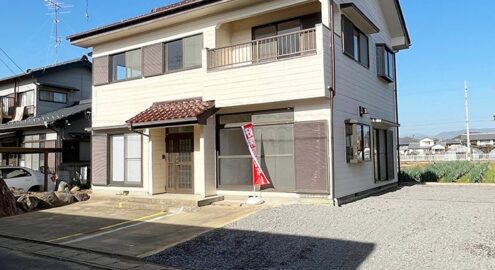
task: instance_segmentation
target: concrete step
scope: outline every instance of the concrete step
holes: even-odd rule
[[[165,195],[149,196],[135,196],[113,195],[93,193],[91,197],[90,201],[103,201],[112,202],[118,205],[122,206],[129,205],[129,207],[134,207],[136,204],[136,208],[140,204],[149,206],[142,206],[144,207],[151,207],[156,206],[156,209],[172,207],[177,208],[182,207],[189,208],[206,206],[219,201],[223,201],[223,196],[212,196],[204,198],[196,197],[189,195],[185,195],[182,197],[179,195],[174,194],[169,196]],[[145,208],[150,209],[152,208]]]

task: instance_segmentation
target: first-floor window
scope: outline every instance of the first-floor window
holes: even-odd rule
[[[293,111],[275,111],[273,112],[267,112],[225,115],[219,116],[218,123],[218,153],[219,187],[250,189],[252,188],[252,177],[251,158],[248,147],[245,141],[241,127],[244,123],[251,122],[254,124],[255,137],[258,151],[257,155],[262,168],[276,191],[284,191],[288,192],[295,191],[294,137]]]
[[[389,130],[381,129],[374,129],[373,143],[374,155],[374,163],[375,181],[385,181],[394,179],[395,166],[394,149],[394,135],[393,131]]]
[[[142,135],[131,133],[130,134],[110,135],[111,149],[111,181],[115,183],[135,185],[141,183],[142,177]]]

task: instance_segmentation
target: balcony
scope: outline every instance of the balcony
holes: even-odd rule
[[[276,36],[255,40],[249,42],[207,50],[208,63],[208,70],[216,70],[270,62],[288,59],[289,58],[312,55],[316,54],[316,28],[313,28]]]
[[[321,24],[317,24],[314,28],[289,33],[218,48],[206,50],[207,72],[203,82],[205,89],[202,95],[206,100],[215,100],[217,106],[224,107],[287,101],[314,98],[329,97],[328,86],[332,82],[330,30]]]

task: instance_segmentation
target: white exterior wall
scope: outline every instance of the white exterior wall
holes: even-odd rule
[[[317,27],[317,54],[313,55],[276,62],[217,71],[206,71],[206,50],[203,51],[203,67],[199,69],[184,71],[148,78],[134,80],[93,87],[93,127],[117,126],[123,125],[125,121],[150,106],[153,102],[198,97],[215,101],[220,113],[227,113],[293,107],[296,121],[307,121],[324,120],[328,122],[329,131],[334,137],[334,155],[329,151],[329,168],[334,158],[335,184],[335,197],[341,197],[397,181],[397,172],[394,180],[378,183],[374,182],[374,170],[372,161],[355,164],[346,163],[345,144],[345,119],[355,119],[371,125],[370,117],[379,118],[397,123],[396,114],[394,84],[385,82],[377,77],[376,58],[376,43],[391,44],[391,39],[378,0],[352,1],[380,28],[380,32],[369,36],[369,68],[364,67],[342,53],[342,47],[340,35],[340,13],[336,14],[335,22],[336,62],[336,92],[334,112],[334,131],[330,130],[330,118],[331,114],[328,89],[332,81],[332,66],[330,36],[329,30],[322,25]],[[248,7],[221,14],[196,20],[189,23],[140,34],[120,40],[97,45],[94,49],[94,57],[109,55],[160,42],[164,42],[203,32],[205,47],[212,48],[250,40],[251,32],[246,30],[253,26],[261,24],[264,18],[253,20],[251,25],[241,25],[229,22],[257,12],[261,13],[261,8]],[[210,195],[215,193],[215,169],[214,122],[206,126],[195,128],[195,193],[201,195]],[[290,0],[264,2],[262,6],[276,10],[276,4],[286,5]],[[370,114],[363,117],[358,116],[358,106],[366,107]],[[328,24],[328,12],[322,12],[323,24]],[[321,0],[322,7],[329,8],[325,0]],[[218,194],[233,194],[229,191],[219,191]],[[218,21],[227,22],[218,26]],[[345,1],[337,0],[337,5]],[[395,135],[393,145],[397,144]]]
[[[375,183],[373,161],[366,161],[359,164],[350,164],[346,162],[345,125],[345,119],[356,119],[363,123],[371,125],[370,117],[384,119],[396,123],[395,114],[396,110],[395,103],[394,83],[387,83],[377,77],[376,43],[385,43],[391,45],[390,35],[379,5],[378,0],[363,0],[359,1],[353,1],[364,14],[380,29],[379,33],[368,35],[369,41],[369,69],[343,54],[340,25],[340,12],[336,18],[336,40],[336,95],[334,104],[335,172],[335,197],[342,197],[397,181],[397,170],[395,174],[395,180]],[[358,107],[362,106],[368,109],[370,115],[359,116]],[[347,1],[339,0],[335,2],[339,4]],[[396,136],[394,136],[394,146],[397,145]]]
[[[324,75],[329,66],[325,66],[324,57],[328,57],[330,50],[327,29],[320,25],[317,28],[317,54],[257,65],[252,65],[225,70],[207,71],[206,62],[206,50],[203,51],[203,63],[202,68],[171,73],[153,77],[113,83],[93,87],[93,127],[102,127],[123,125],[125,121],[150,106],[153,102],[197,97],[201,97],[205,100],[215,100],[216,107],[226,107],[322,97],[328,97],[328,78]],[[243,41],[251,40],[251,27],[275,20],[271,17],[276,14],[277,19],[291,18],[320,11],[318,1],[304,7],[302,13],[293,8],[291,12],[282,11],[265,15],[259,15],[264,12],[273,12],[281,8],[286,8],[289,3],[280,1],[258,4],[259,9],[252,6],[224,13],[220,16],[212,16],[177,26],[170,27],[95,46],[93,57],[109,55],[161,42],[165,42],[192,35],[202,33],[205,47],[211,48]],[[290,2],[301,3],[311,1],[291,0]],[[251,16],[259,16],[254,19],[242,19]],[[246,23],[230,22],[240,19]]]

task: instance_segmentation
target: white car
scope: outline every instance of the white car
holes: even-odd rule
[[[9,188],[12,187],[19,189],[22,189],[26,191],[43,191],[44,183],[44,174],[38,171],[23,167],[5,166],[0,167],[0,176],[6,183]],[[53,191],[55,188],[55,178],[50,173],[48,176],[48,191]]]

